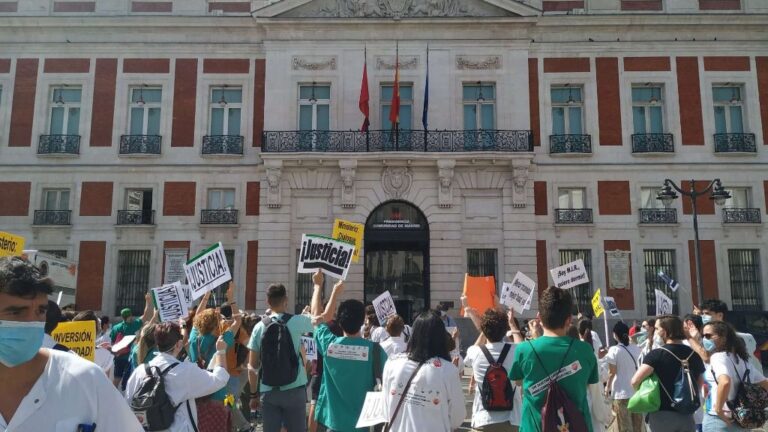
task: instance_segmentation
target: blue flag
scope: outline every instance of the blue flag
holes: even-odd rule
[[[679,282],[678,282],[667,275],[662,272],[664,271],[658,270],[658,275],[670,288],[674,293],[680,287]]]
[[[426,75],[424,93],[424,97],[422,119],[422,124],[425,131],[428,129],[428,115],[429,93],[429,49],[427,46],[426,72]]]

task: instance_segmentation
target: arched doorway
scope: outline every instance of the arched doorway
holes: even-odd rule
[[[404,201],[389,201],[374,209],[366,221],[364,241],[365,261],[364,290],[365,302],[370,303],[382,292],[389,290],[395,302],[398,313],[407,323],[411,323],[415,313],[429,307],[429,229],[427,219],[418,208]]]

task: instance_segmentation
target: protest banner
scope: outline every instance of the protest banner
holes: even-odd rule
[[[182,317],[186,317],[188,313],[188,304],[185,300],[180,281],[174,283],[151,289],[155,306],[159,314],[160,322],[175,321]]]
[[[530,308],[529,301],[531,295],[535,288],[536,284],[533,280],[524,274],[518,271],[513,279],[511,283],[504,283],[500,300],[501,303],[513,309],[518,313],[522,313],[526,308],[527,304]]]
[[[0,257],[9,256],[19,256],[22,254],[25,242],[24,237],[19,236],[9,233],[0,231]]]
[[[339,219],[336,219],[334,223],[332,235],[333,239],[340,240],[350,244],[354,244],[355,248],[352,260],[355,263],[359,262],[359,256],[363,245],[364,229],[364,224],[351,222]]]
[[[355,248],[354,245],[346,242],[316,235],[303,234],[302,239],[297,273],[314,273],[318,268],[327,275],[334,277],[341,280],[345,279],[352,261],[352,257]]]
[[[557,288],[566,289],[589,282],[589,279],[582,259],[578,259],[578,260],[550,270],[550,273]]]
[[[362,410],[355,427],[358,428],[365,428],[389,421],[384,411],[385,397],[384,393],[380,392],[367,392]]]
[[[495,307],[494,300],[494,296],[496,289],[495,278],[492,276],[470,276],[465,273],[465,277],[462,296],[466,297],[467,306],[472,308],[482,315],[487,309],[491,309]],[[463,307],[460,312],[461,317],[465,315]]]
[[[656,289],[655,291],[656,307],[656,315],[667,315],[673,313],[673,304],[672,300],[668,297],[660,290]]]
[[[185,264],[184,269],[192,296],[192,300],[197,299],[220,285],[233,279],[232,278],[226,258],[225,252],[221,243],[219,242],[204,250]]]
[[[397,313],[394,301],[389,291],[388,290],[383,293],[374,299],[372,303],[374,307],[381,326],[385,326],[388,319],[389,318],[397,314]]]
[[[75,321],[73,322],[61,322],[51,334],[52,338],[59,344],[64,345],[79,356],[92,362],[95,360],[96,321]]]
[[[306,360],[318,360],[317,353],[317,349],[315,340],[311,337],[301,336],[301,343],[303,347],[306,356]]]
[[[600,317],[604,312],[601,300],[600,293],[599,289],[595,291],[595,292],[591,300],[592,307],[594,314],[594,318]]]
[[[187,305],[188,310],[192,306],[193,302],[190,286],[187,284],[181,284],[180,286],[180,290],[182,294],[183,298]]]
[[[612,317],[620,317],[620,313],[614,298],[612,297],[607,296],[603,298],[603,299],[605,303],[605,307],[608,311]]]
[[[136,339],[136,335],[129,335],[124,337],[118,342],[114,345],[111,348],[112,353],[118,353],[126,348]]]

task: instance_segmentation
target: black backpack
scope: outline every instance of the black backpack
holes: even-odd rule
[[[131,399],[130,406],[135,415],[146,431],[159,431],[167,429],[173,424],[175,413],[178,407],[173,404],[165,390],[164,375],[180,363],[175,363],[170,365],[161,371],[158,367],[145,365],[146,376],[140,384],[138,390]]]
[[[558,383],[556,378],[552,374],[558,374],[562,369],[565,364],[567,356],[575,339],[571,339],[568,349],[563,356],[561,366],[555,371],[551,373],[544,368],[544,364],[531,343],[531,348],[536,358],[547,375],[548,383],[547,397],[543,406],[541,416],[541,432],[558,432],[564,430],[575,432],[586,432],[589,430],[583,414]]]
[[[504,344],[498,360],[494,360],[490,352],[486,347],[481,345],[480,348],[489,363],[489,365],[484,375],[480,390],[481,401],[483,408],[487,411],[511,411],[513,407],[514,390],[508,377],[508,373],[503,364],[511,348],[510,344]]]
[[[680,362],[680,371],[674,383],[672,394],[664,387],[663,383],[659,383],[661,388],[671,402],[671,407],[676,411],[683,414],[691,414],[698,410],[701,405],[696,383],[691,376],[689,360],[694,354],[693,349],[686,359],[681,359],[669,350],[663,347],[659,347],[663,350],[670,354]]]
[[[265,329],[261,341],[261,383],[277,389],[282,386],[288,385],[294,382],[298,376],[299,362],[293,340],[286,324],[293,316],[286,313],[280,318],[273,317]]]

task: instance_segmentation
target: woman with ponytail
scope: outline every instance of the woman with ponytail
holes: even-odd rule
[[[605,390],[606,396],[613,397],[613,409],[616,414],[619,432],[644,432],[642,415],[637,413],[630,413],[627,408],[628,402],[635,392],[630,382],[638,367],[637,362],[641,349],[636,345],[630,343],[628,326],[622,322],[617,322],[613,328],[613,338],[619,343],[610,348],[604,359],[608,365],[609,369],[608,383]]]

